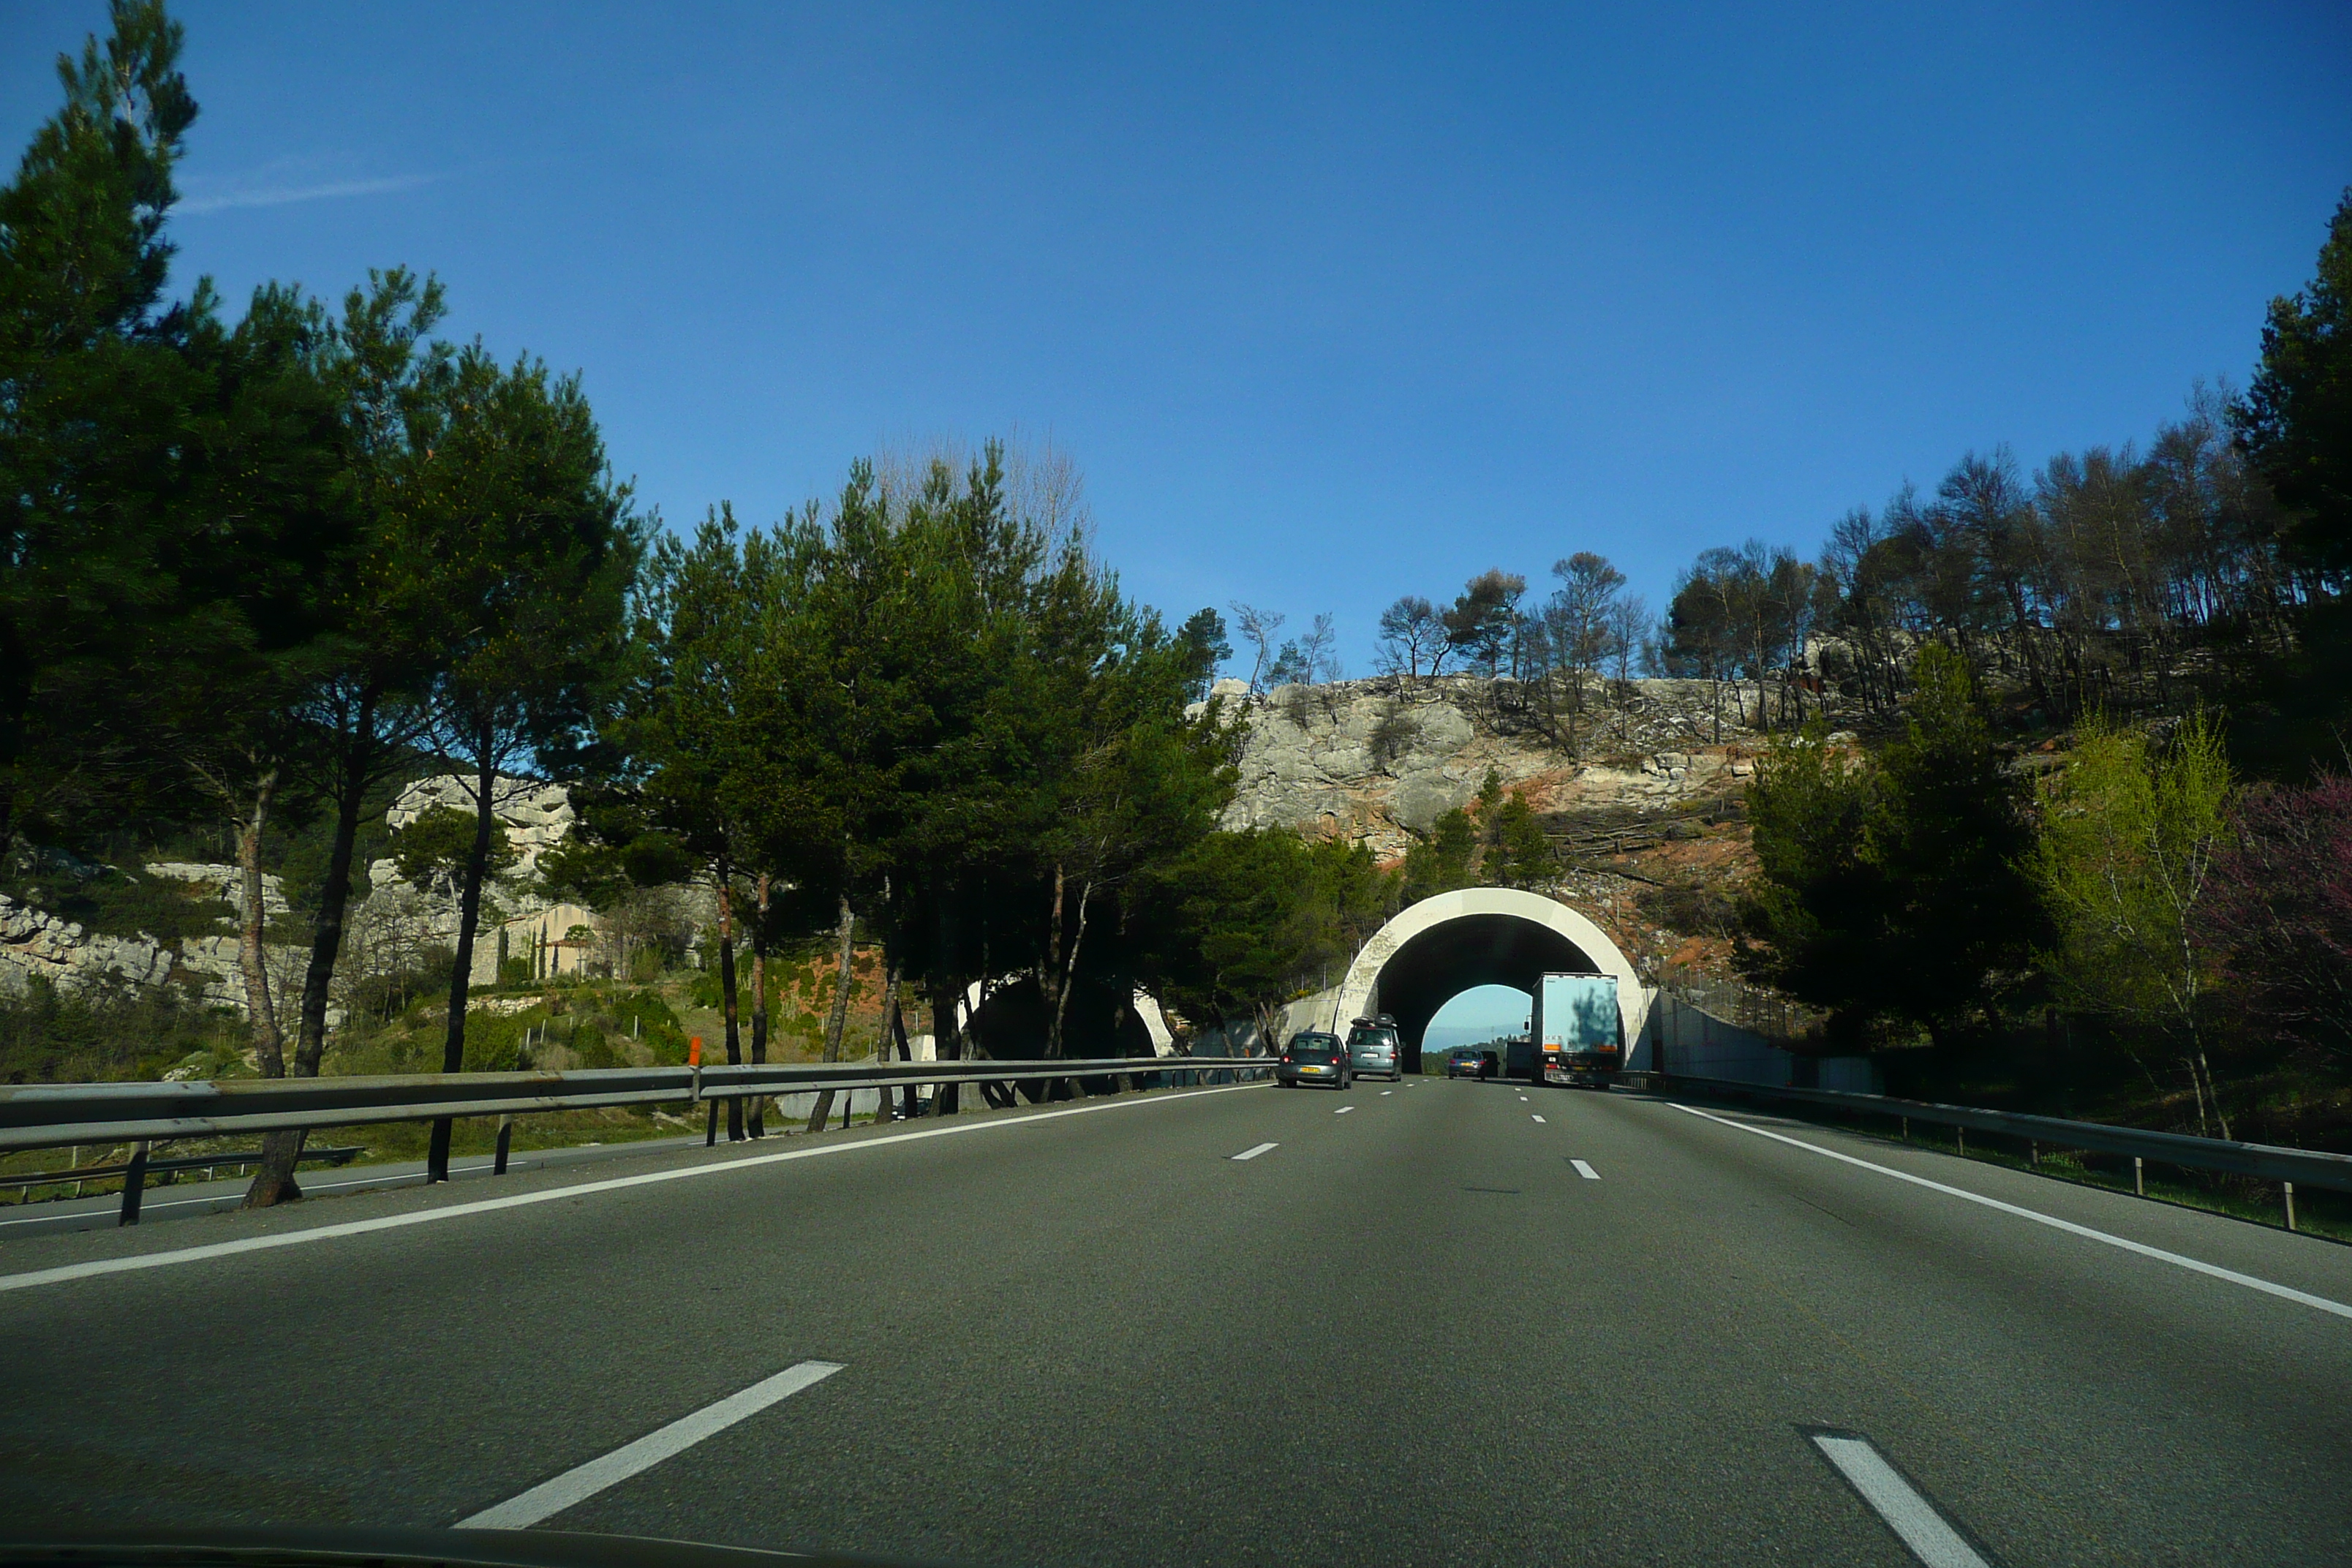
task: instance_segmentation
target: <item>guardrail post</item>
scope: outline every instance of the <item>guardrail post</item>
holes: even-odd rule
[[[2294,1205],[2294,1188],[2292,1181],[2282,1183],[2284,1198],[2285,1227],[2290,1233],[2297,1230]]]
[[[497,1135],[494,1163],[494,1174],[502,1175],[507,1173],[514,1117],[510,1113],[500,1117]]]
[[[135,1226],[139,1223],[150,1144],[145,1139],[135,1143],[125,1176],[121,1205],[118,1221],[119,1226]]]
[[[1955,1128],[1958,1152],[1961,1156],[1965,1156],[1967,1152],[1966,1144],[1966,1128],[1963,1124]]]
[[[449,1171],[450,1147],[453,1140],[454,1118],[438,1116],[431,1121],[426,1160],[425,1181],[428,1185],[446,1182],[450,1179]]]
[[[702,1036],[689,1037],[688,1064],[691,1070],[691,1103],[702,1103]],[[706,1147],[715,1147],[719,1108],[717,1100],[708,1101],[708,1121],[706,1135]]]
[[[2134,1182],[2134,1191],[2136,1196],[2145,1197],[2144,1174],[2144,1158],[2136,1154],[2133,1158]]]
[[[2038,1141],[2029,1141],[2030,1164],[2038,1170],[2040,1164],[2039,1145]]]

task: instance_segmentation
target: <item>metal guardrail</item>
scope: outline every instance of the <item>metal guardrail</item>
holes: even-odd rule
[[[75,1184],[122,1176],[131,1173],[132,1165],[127,1163],[84,1166],[0,1177],[0,1186],[27,1190],[43,1186]],[[264,1156],[257,1151],[150,1159],[142,1168],[146,1175],[203,1170],[209,1173],[222,1168],[236,1169],[258,1164]],[[364,1148],[353,1146],[320,1150],[302,1149],[298,1157],[299,1162],[341,1166],[368,1152]]]
[[[974,1060],[821,1065],[746,1065],[532,1072],[33,1085],[0,1087],[0,1152],[69,1145],[217,1136],[369,1123],[537,1113],[637,1104],[687,1103],[805,1091],[1200,1072],[1256,1073],[1272,1068],[1271,1058],[1154,1058],[1043,1061]]]
[[[150,1144],[172,1140],[447,1118],[515,1115],[630,1105],[711,1102],[799,1092],[1123,1077],[1255,1077],[1272,1069],[1272,1058],[1168,1058],[1003,1061],[981,1058],[950,1061],[805,1065],[738,1065],[535,1072],[35,1085],[0,1087],[0,1152],[129,1142],[134,1148],[126,1167],[120,1225],[137,1224],[148,1172],[203,1164],[203,1156],[151,1162]],[[505,1174],[509,1120],[502,1123],[494,1172]]]
[[[1754,1085],[1732,1080],[1651,1073],[1643,1075],[1657,1089],[1815,1105],[1962,1130],[1961,1147],[1965,1151],[1965,1131],[1972,1130],[2025,1141],[2038,1162],[2041,1147],[2084,1150],[2131,1157],[2135,1162],[2135,1190],[2144,1194],[2144,1165],[2147,1162],[2236,1173],[2283,1184],[2288,1229],[2294,1229],[2293,1195],[2295,1184],[2352,1193],[2352,1155],[2232,1141],[1843,1091]]]

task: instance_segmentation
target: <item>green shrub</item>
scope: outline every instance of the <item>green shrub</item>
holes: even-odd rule
[[[472,1072],[516,1071],[525,1032],[545,1020],[544,1011],[535,1008],[517,1016],[470,1011],[467,1018],[462,1070]]]
[[[66,993],[36,977],[23,995],[0,992],[0,1082],[21,1083],[151,1079],[194,1057],[238,1056],[248,1039],[246,1026],[232,1015],[198,1005],[170,986],[129,987]]]
[[[581,1067],[588,1068],[611,1068],[624,1065],[614,1045],[594,1024],[583,1024],[573,1030],[569,1044]]]

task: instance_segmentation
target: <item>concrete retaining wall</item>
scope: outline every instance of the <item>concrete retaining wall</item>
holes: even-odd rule
[[[1874,1065],[1863,1057],[1808,1058],[1788,1051],[1759,1033],[1727,1023],[1667,993],[1654,993],[1644,1026],[1626,1065],[1632,1070],[1663,1070],[1670,1074],[1717,1078],[1769,1087],[1805,1087],[1869,1094],[1884,1093],[1880,1075]]]

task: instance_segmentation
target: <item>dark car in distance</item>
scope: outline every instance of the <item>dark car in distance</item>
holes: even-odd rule
[[[1305,1031],[1293,1036],[1284,1047],[1276,1067],[1276,1079],[1279,1086],[1325,1085],[1340,1089],[1348,1088],[1353,1077],[1348,1052],[1336,1034]]]
[[[1474,1047],[1458,1047],[1447,1054],[1444,1076],[1449,1079],[1463,1077],[1484,1079],[1489,1075],[1488,1064],[1492,1059],[1492,1053],[1484,1052]]]

